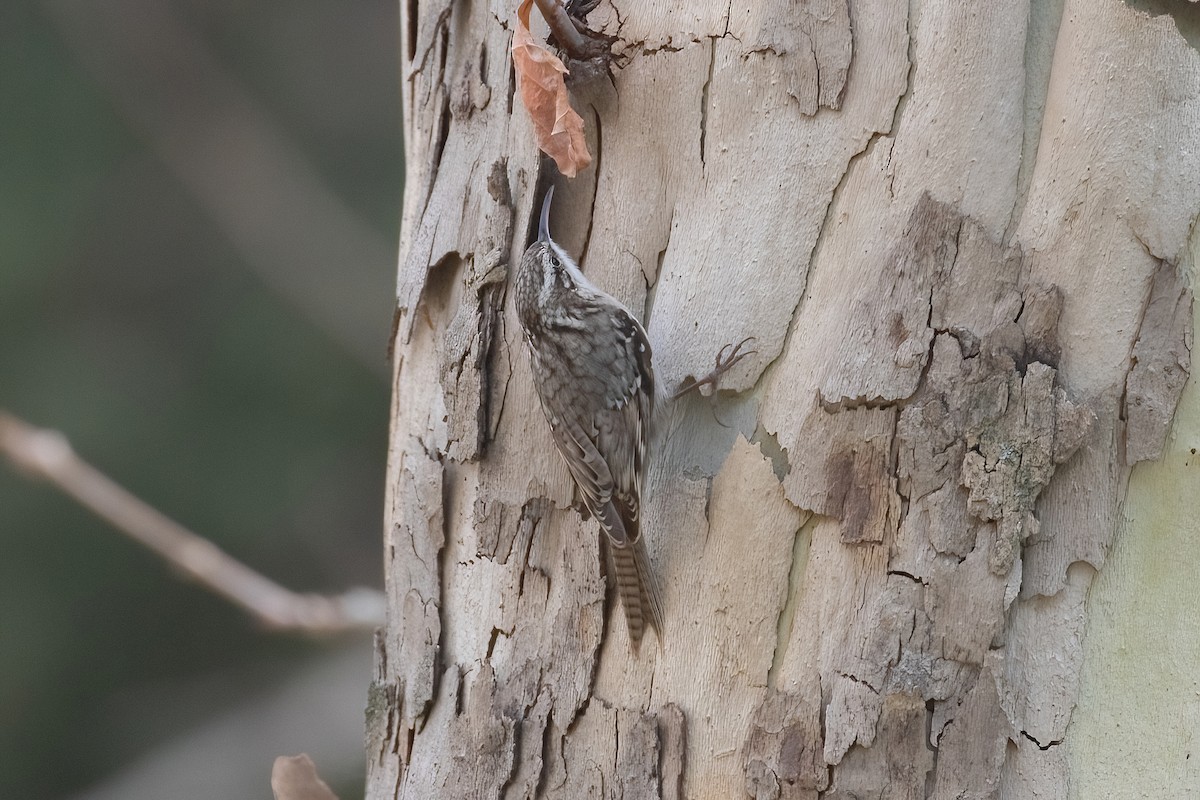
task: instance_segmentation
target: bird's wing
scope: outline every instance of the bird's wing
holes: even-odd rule
[[[546,369],[547,375],[538,381],[543,408],[558,446],[589,510],[597,517],[609,538],[621,547],[640,536],[640,494],[644,455],[654,394],[651,345],[643,328],[624,307],[615,306],[596,312],[612,316],[612,325],[590,325],[561,333],[559,351],[546,357],[554,359],[555,366],[541,365],[535,356],[535,369]],[[582,341],[575,338],[599,337],[599,341]],[[553,376],[565,376],[566,380],[555,380]]]
[[[534,355],[534,369],[540,372],[538,384],[542,405],[556,443],[587,507],[599,522],[607,540],[611,572],[621,598],[633,650],[637,651],[647,623],[654,626],[662,640],[664,628],[661,594],[641,538],[640,517],[641,478],[655,395],[649,340],[643,328],[622,306],[598,312],[611,316],[612,325],[585,325],[562,331],[546,352]]]

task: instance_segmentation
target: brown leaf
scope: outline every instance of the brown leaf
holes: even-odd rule
[[[271,786],[275,800],[339,800],[328,786],[318,775],[314,764],[306,753],[291,757],[280,756],[276,758],[272,769]]]
[[[512,54],[521,98],[533,122],[538,145],[545,153],[554,159],[560,172],[567,177],[574,177],[578,171],[587,167],[592,161],[585,142],[582,119],[571,106],[564,78],[568,71],[560,59],[543,45],[536,42],[531,34],[529,18],[533,0],[523,0],[517,11],[518,23],[513,37]]]

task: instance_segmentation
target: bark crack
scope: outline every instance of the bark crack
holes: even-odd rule
[[[926,586],[927,582],[912,573],[898,569],[889,569],[886,574],[903,577],[919,585]],[[914,622],[914,629],[915,627],[915,620]]]
[[[873,693],[877,695],[880,695],[880,690],[867,681],[851,673],[845,671],[836,673],[840,676],[849,680],[854,683],[864,686]]]
[[[596,139],[594,158],[594,171],[595,179],[592,183],[592,188],[587,217],[587,225],[579,260],[580,265],[586,263],[587,254],[589,249],[594,224],[596,201],[599,189],[602,172],[603,146],[603,125],[600,113],[593,103],[591,107]]]
[[[716,37],[709,37],[710,47],[710,55],[708,65],[707,76],[702,88],[699,148],[699,153],[703,174],[706,164],[706,141],[710,100],[710,89],[714,75],[715,59]]]
[[[431,53],[438,42],[438,33],[448,35],[448,22],[453,7],[452,3],[449,2],[441,9],[433,22],[433,30],[430,35],[429,41],[421,55],[420,62],[412,67],[408,76],[408,80],[413,80],[418,74],[422,73]],[[412,25],[410,33],[412,48],[414,52],[419,32],[416,25]],[[420,0],[410,0],[410,20],[416,18],[414,10]],[[443,38],[443,46],[447,40]],[[442,63],[444,68],[444,55]]]
[[[839,205],[842,193],[847,185],[849,175],[857,161],[870,151],[878,140],[888,135],[891,131],[875,132],[868,139],[863,148],[851,155],[832,193],[812,248],[809,253],[807,263],[808,274],[805,281],[805,285],[792,309],[784,339],[779,350],[762,369],[759,380],[787,351],[804,303],[808,296],[808,286],[811,282],[813,269],[826,239],[835,210]]]
[[[1039,742],[1036,738],[1023,729],[1019,734],[1023,737],[1034,744],[1040,751],[1047,751],[1063,743],[1064,739],[1053,740],[1044,745]]]

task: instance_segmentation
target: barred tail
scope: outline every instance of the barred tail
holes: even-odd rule
[[[664,642],[664,629],[661,593],[643,542],[640,538],[631,545],[619,546],[610,539],[608,550],[616,585],[627,623],[628,632],[634,653],[638,654],[647,622],[656,629],[661,649]]]

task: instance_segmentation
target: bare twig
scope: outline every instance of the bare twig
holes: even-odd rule
[[[208,541],[160,513],[81,459],[73,450],[64,435],[56,431],[36,428],[0,409],[0,451],[23,473],[49,482],[118,529],[155,552],[197,582],[239,606],[267,627],[314,633],[327,633],[357,629],[372,629],[383,624],[385,604],[382,594],[372,589],[358,588],[336,597],[294,593],[245,566]]]
[[[610,56],[610,48],[616,38],[589,30],[584,23],[573,18],[559,0],[535,0],[535,3],[546,22],[558,45],[574,59],[587,60]]]

